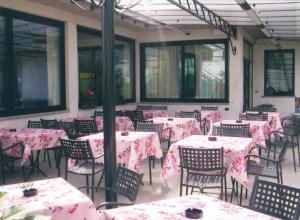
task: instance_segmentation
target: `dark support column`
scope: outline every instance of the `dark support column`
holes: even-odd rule
[[[105,187],[111,187],[114,179],[116,168],[116,161],[115,128],[115,88],[114,65],[114,0],[105,0],[104,6],[102,8],[102,41],[103,53],[102,57],[103,71],[103,103],[104,125],[104,153],[105,175]],[[116,194],[111,194],[110,192],[106,192],[106,202],[113,202],[117,200]]]

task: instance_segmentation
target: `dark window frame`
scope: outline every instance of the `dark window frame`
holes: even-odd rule
[[[200,40],[178,41],[155,42],[145,43],[141,43],[140,46],[140,85],[141,102],[160,102],[195,103],[221,103],[228,104],[229,102],[229,58],[228,39],[219,39],[217,40]],[[145,74],[145,49],[148,47],[153,47],[176,46],[180,46],[183,48],[182,53],[182,64],[184,64],[184,55],[185,53],[184,46],[191,45],[200,45],[203,44],[224,44],[225,48],[225,78],[225,99],[203,99],[185,98],[184,95],[185,88],[183,87],[179,98],[146,98],[145,93],[146,95]],[[182,68],[182,75],[184,75],[184,68]],[[183,79],[182,86],[184,86],[184,77]]]
[[[269,50],[264,50],[264,96],[267,97],[290,97],[295,95],[295,49],[271,49]],[[292,88],[292,92],[289,94],[277,93],[273,95],[270,95],[266,93],[267,75],[267,58],[269,53],[271,53],[272,52],[287,52],[292,53],[293,57],[292,61],[293,63],[293,73],[292,80],[293,78]]]
[[[18,19],[35,23],[40,24],[53,26],[59,28],[61,34],[59,39],[60,49],[59,53],[60,55],[59,61],[60,63],[60,96],[61,104],[55,106],[35,107],[23,109],[19,109],[13,108],[1,111],[0,112],[0,117],[4,117],[11,116],[33,114],[38,113],[53,112],[67,109],[66,108],[66,97],[65,74],[65,22],[61,21],[39,16],[17,11],[0,7],[0,16],[3,16],[5,19],[5,45],[6,61],[7,65],[6,70],[4,73],[5,75],[9,72],[15,74],[14,70],[13,59],[14,55],[13,48],[13,44],[12,23],[13,19]],[[9,86],[13,86],[11,82]]]
[[[133,72],[132,83],[133,85],[131,89],[132,89],[132,98],[123,100],[124,101],[120,103],[116,103],[116,105],[119,105],[129,103],[135,103],[136,101],[136,69],[135,67],[136,63],[135,44],[135,40],[131,38],[125,37],[126,36],[115,35],[115,40],[122,41],[127,43],[131,43],[133,47],[132,48],[132,72]],[[77,33],[82,32],[80,33],[93,35],[97,36],[102,37],[102,31],[79,25],[77,25]],[[79,95],[79,90],[78,92],[78,97]],[[77,48],[78,50],[78,45]],[[78,58],[79,60],[79,55]],[[79,71],[79,66],[78,68]],[[79,61],[78,64],[79,65]]]

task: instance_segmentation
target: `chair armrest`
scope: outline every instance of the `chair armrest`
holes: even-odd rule
[[[269,162],[279,163],[279,161],[277,160],[272,159],[260,156],[256,155],[248,155],[244,157],[245,159],[249,160],[250,158],[251,157],[258,158],[262,160],[271,161]]]
[[[94,159],[96,159],[100,158],[104,156],[104,153],[103,153],[98,156],[94,157]]]
[[[112,206],[129,206],[134,204],[134,202],[125,203],[119,202],[104,202],[96,206],[96,210],[98,210],[105,206],[109,206],[107,205]]]
[[[23,152],[24,146],[22,142],[17,142],[19,143],[16,143],[2,150],[4,152],[13,148],[17,146],[18,145],[20,145],[22,149]]]

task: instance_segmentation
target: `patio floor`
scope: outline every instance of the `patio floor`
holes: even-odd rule
[[[149,183],[148,164],[148,160],[143,160],[144,180],[144,185],[141,187],[136,203],[141,203],[165,199],[170,198],[179,197],[179,180],[180,176],[178,175],[167,179],[167,185],[161,182],[159,176],[161,168],[160,164],[160,160],[156,160],[155,168],[152,171],[153,182],[152,187]],[[283,178],[284,184],[299,188],[300,170],[299,165],[297,172],[294,172],[293,165],[292,153],[292,149],[288,149],[285,159],[282,164],[283,168]],[[69,174],[68,182],[77,187],[85,184],[85,178],[82,176],[77,176]],[[57,178],[57,170],[53,168],[49,168],[47,162],[41,162],[41,169],[47,173],[48,177],[46,178]],[[7,184],[17,183],[21,181],[21,173],[10,175],[7,178]],[[102,203],[105,199],[104,193],[100,191],[95,194],[95,204]],[[39,174],[35,174],[31,176],[30,181],[37,180],[45,178]],[[218,197],[219,191],[214,191],[214,192],[210,190],[207,194],[214,197]],[[227,178],[228,187],[231,187],[230,177]],[[246,204],[248,201],[244,200],[242,204]],[[233,202],[237,204],[237,200],[235,198]],[[229,188],[228,193],[230,196],[231,191]],[[253,181],[254,177],[251,177],[251,181]],[[62,170],[65,165],[62,164]]]

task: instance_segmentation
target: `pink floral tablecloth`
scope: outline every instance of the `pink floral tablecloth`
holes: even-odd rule
[[[268,117],[268,121],[270,125],[271,129],[271,131],[282,130],[281,119],[281,117],[279,112],[265,112],[263,113],[267,113]],[[259,112],[247,111],[250,113],[257,113]],[[242,113],[245,114],[247,113]]]
[[[260,213],[251,210],[246,208],[229,203],[204,195],[193,195],[189,196],[181,197],[165,200],[162,200],[148,203],[113,209],[101,211],[100,214],[100,220],[164,220],[189,220],[185,216],[185,210],[189,208],[195,208],[203,210],[203,216],[200,220],[244,220],[248,219],[267,220],[272,220],[276,219],[276,218]]]
[[[31,154],[31,151],[41,150],[47,148],[51,148],[55,147],[60,146],[59,138],[63,138],[67,139],[67,136],[64,130],[44,129],[21,128],[13,132],[0,132],[0,140],[3,149],[4,149],[16,143],[22,142],[24,145],[23,163],[28,159]],[[16,148],[12,148],[12,151],[6,152],[10,155],[19,156],[19,151],[16,151]]]
[[[201,110],[201,119],[207,118],[206,119],[206,127],[210,128],[211,123],[218,122],[222,120],[222,116],[220,112],[218,111],[205,110]]]
[[[250,124],[250,132],[255,143],[263,147],[267,147],[266,146],[265,140],[268,139],[271,131],[271,128],[268,122],[266,121],[249,121],[243,120],[242,123],[237,123],[240,124]],[[208,133],[208,135],[211,135],[212,133],[212,127],[215,126],[220,126],[220,123],[227,124],[237,124],[236,120],[222,120],[224,121],[214,123],[212,124],[210,129]]]
[[[249,181],[247,176],[246,165],[246,161],[244,158],[251,150],[255,146],[252,138],[225,137],[218,136],[216,141],[209,141],[208,136],[200,135],[194,135],[190,136],[171,145],[164,161],[163,166],[160,176],[162,181],[169,177],[180,173],[180,168],[178,165],[180,161],[178,146],[192,147],[197,148],[223,148],[224,150],[225,161],[227,161],[227,173],[234,178],[243,185],[248,188],[249,186]],[[252,153],[257,153],[256,151]]]
[[[116,131],[134,131],[134,127],[132,122],[130,118],[128,117],[118,116],[116,117],[115,118],[115,127]],[[103,129],[103,117],[99,116],[97,116],[96,119],[96,123],[98,131],[104,130]],[[80,116],[82,117],[78,117],[75,119],[81,120],[91,119],[91,117],[87,116]],[[64,118],[59,120],[63,121],[73,121],[74,119],[75,118]]]
[[[168,114],[167,110],[158,110],[153,109],[149,110],[142,110],[143,112],[144,119],[146,120],[150,119],[154,117],[167,117],[168,115]]]
[[[2,186],[0,188],[0,192],[8,192],[8,193],[3,201],[3,204],[0,208],[0,215],[11,206],[20,205],[23,214],[17,219],[24,219],[25,216],[40,215],[51,216],[52,220],[90,220],[98,220],[99,218],[94,205],[90,198],[89,198],[67,182],[61,178],[56,178],[54,179],[50,179],[26,183]],[[22,187],[31,185],[30,188],[36,188],[38,192],[36,196],[30,197],[24,197],[22,191],[24,190]]]
[[[171,131],[171,142],[176,142],[187,137],[191,135],[201,134],[201,132],[200,128],[196,119],[190,118],[179,118],[173,117],[175,118],[163,117],[157,117],[152,119],[154,123],[162,123],[164,124],[163,129],[164,129],[163,133],[163,137],[165,140],[168,136],[169,132],[168,127]],[[172,119],[172,121],[171,121],[167,119]]]
[[[149,156],[154,156],[157,158],[162,158],[162,151],[160,141],[158,136],[156,132],[129,132],[128,136],[122,136],[120,132],[116,132],[116,141],[117,161],[118,163],[127,164],[129,169],[133,170],[140,173],[141,165],[141,161],[145,159]],[[100,155],[104,153],[103,144],[104,144],[103,133],[99,133],[97,134],[91,135],[79,138],[82,140],[89,140],[94,156]],[[103,158],[96,162],[102,162]]]

